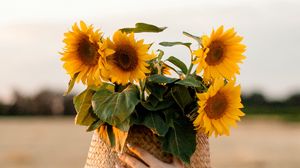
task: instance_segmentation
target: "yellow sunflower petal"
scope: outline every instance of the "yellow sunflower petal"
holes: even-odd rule
[[[112,42],[109,38],[103,41],[103,48],[100,47],[99,54],[105,57],[104,68],[105,66],[104,74],[109,76],[108,77],[113,82],[124,85],[128,83],[128,82],[132,82],[137,81],[146,77],[146,73],[149,73],[148,65],[147,61],[148,61],[156,57],[156,55],[152,53],[153,54],[148,54],[149,44],[144,44],[143,40],[136,41],[134,37],[134,33],[127,34],[120,31],[114,33]]]
[[[213,134],[213,132],[216,136],[223,135],[229,135],[231,126],[235,127],[237,121],[239,121],[241,116],[244,116],[244,113],[239,109],[242,107],[240,95],[240,86],[235,86],[235,80],[229,81],[226,85],[223,80],[224,79],[217,78],[212,83],[207,91],[203,93],[197,94],[198,100],[198,107],[199,105],[198,112],[199,114],[194,121],[194,125],[198,131],[202,131],[209,136]]]
[[[88,26],[81,20],[79,28],[76,22],[72,27],[72,30],[64,34],[65,38],[63,40],[65,44],[64,51],[60,53],[63,55],[61,59],[64,63],[64,67],[68,73],[71,77],[75,75],[75,73],[79,73],[77,77],[77,82],[82,81],[83,84],[93,85],[97,84],[97,85],[101,83],[101,77],[99,76],[98,69],[100,68],[98,64],[100,58],[102,57],[98,53],[100,38],[102,33],[98,30],[94,31],[92,25]]]
[[[205,36],[201,37],[202,47],[197,50],[193,52],[197,57],[197,59],[193,64],[198,64],[197,73],[203,72],[204,80],[206,81],[210,81],[216,78],[222,77],[227,79],[231,79],[237,74],[239,74],[239,69],[238,64],[241,63],[245,56],[243,56],[243,52],[245,52],[245,45],[241,44],[242,38],[241,36],[237,36],[233,28],[229,29],[224,32],[223,26],[220,26],[217,30],[213,30],[210,36],[211,37]],[[206,51],[208,53],[203,54]],[[203,59],[204,54],[205,56]]]

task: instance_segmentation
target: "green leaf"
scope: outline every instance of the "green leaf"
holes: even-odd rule
[[[150,94],[147,99],[147,103],[148,101],[153,107],[154,105],[154,107],[158,105],[159,101],[156,96],[155,96],[152,94]]]
[[[152,32],[156,33],[161,32],[167,28],[168,27],[157,27],[157,26],[145,23],[136,23],[135,26],[135,28],[124,28],[120,29],[122,32],[129,33],[133,32],[136,33],[148,32]]]
[[[191,122],[186,118],[181,118],[178,120],[173,121],[172,126],[169,130],[164,138],[161,138],[162,146],[163,150],[172,154],[176,156],[184,162],[186,163],[190,163],[190,158],[194,152],[196,147],[196,135],[192,122]]]
[[[76,81],[77,77],[79,74],[80,73],[76,73],[70,80],[68,84],[68,88],[66,92],[65,90],[64,96],[68,95],[72,90]]]
[[[141,108],[139,108],[139,110],[135,113],[132,116],[132,118],[133,124],[138,125],[143,125],[147,127],[153,131],[156,134],[160,136],[165,136],[165,135],[167,132],[169,127],[167,123],[164,121],[163,116],[164,115],[162,112],[158,111],[149,111],[145,109]]]
[[[75,118],[75,123],[79,125],[82,125],[89,126],[94,123],[97,119],[97,118],[90,110],[90,109],[92,105],[92,97],[95,92],[93,90],[87,89],[81,93],[73,98],[73,101],[75,109],[77,113],[76,117]]]
[[[185,107],[194,101],[194,100],[191,96],[188,89],[185,86],[177,85],[171,88],[171,92],[172,96],[183,112],[185,112]]]
[[[192,43],[186,42],[187,43],[181,42],[160,42],[159,45],[161,45],[165,47],[169,47],[177,45],[183,45],[189,48],[190,47]]]
[[[101,125],[99,129],[97,130],[98,136],[99,134],[100,139],[108,145],[112,147],[116,146],[115,145],[115,138],[113,132],[112,126],[107,124],[102,124],[104,125]]]
[[[123,122],[117,122],[115,126],[113,126],[125,132],[127,132],[130,128],[131,124],[130,126],[131,122],[130,124],[131,120],[130,122],[130,117],[126,118]]]
[[[88,88],[94,91],[97,91],[103,89],[107,89],[113,91],[115,87],[116,86],[110,83],[103,82],[102,85],[98,86],[89,86]]]
[[[93,131],[97,129],[103,124],[104,124],[104,122],[100,120],[96,120],[95,122],[90,125],[86,131],[88,132]]]
[[[109,141],[111,145],[111,147],[115,147],[116,143],[115,138],[113,131],[113,126],[107,124],[107,135],[109,139]]]
[[[203,83],[201,81],[197,80],[193,77],[188,75],[185,79],[178,81],[174,84],[177,84],[186,86],[195,87],[203,87]]]
[[[180,108],[174,104],[174,106],[172,106],[163,110],[162,111],[165,117],[165,118],[167,125],[171,127],[172,125],[173,127],[173,120],[179,118],[183,116],[183,115]]]
[[[164,120],[164,114],[160,111],[149,111],[141,106],[137,106],[137,111],[133,114],[131,118],[132,118],[133,124],[138,125],[143,125],[147,127],[153,131],[156,134],[160,136],[165,136],[165,135],[168,130],[169,126]]]
[[[173,56],[170,57],[166,60],[170,62],[173,64],[179,68],[180,68],[181,71],[185,74],[186,74],[188,70],[185,64],[180,60]]]
[[[108,123],[113,126],[118,126],[119,128],[121,127],[123,122],[129,117],[134,110],[136,105],[140,102],[139,97],[139,91],[136,85],[131,85],[121,92],[113,92],[109,90],[105,89],[100,90],[95,93],[92,99],[93,100],[93,104],[94,112],[99,118],[101,120]]]
[[[151,112],[145,117],[144,121],[143,125],[144,125],[149,128],[153,131],[154,131],[154,133],[160,136],[165,136],[165,135],[167,132],[169,127],[168,126],[158,113],[159,112]]]
[[[201,38],[197,36],[196,36],[184,31],[183,34],[186,36],[191,38],[195,40],[200,44],[201,44]]]
[[[176,81],[177,80],[179,79],[174,78],[170,78],[162,75],[156,74],[149,76],[148,79],[149,82],[158,83],[172,83]]]
[[[114,91],[117,92],[121,92],[126,89],[129,85],[132,85],[129,83],[125,85],[120,84],[116,84],[114,88]]]
[[[167,87],[163,85],[157,84],[159,83],[147,82],[146,87],[151,93],[151,95],[155,96],[159,101],[162,101],[163,100],[163,96],[167,89]]]
[[[147,110],[152,111],[156,111],[166,109],[170,107],[175,104],[173,101],[167,100],[163,100],[165,101],[159,101],[157,105],[155,106],[151,105],[151,103],[147,102],[141,102],[141,105],[147,109]]]
[[[159,49],[157,50],[159,53],[157,57],[158,60],[160,61],[162,58],[164,54],[164,51],[163,51]]]

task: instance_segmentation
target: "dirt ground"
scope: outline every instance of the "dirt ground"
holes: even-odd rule
[[[78,126],[74,126],[72,118],[2,118],[0,120],[0,168],[83,168],[92,134],[85,132],[85,128]],[[231,137],[226,137],[210,138],[211,157],[213,167],[218,168],[300,168],[300,123],[287,123],[274,120],[261,120],[245,120],[240,123],[238,128],[233,129]]]

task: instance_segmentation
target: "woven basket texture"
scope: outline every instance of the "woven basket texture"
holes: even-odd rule
[[[117,156],[117,152],[113,150],[105,143],[100,139],[97,132],[94,132],[88,153],[88,156],[86,161],[85,168],[115,168],[115,164],[118,163],[126,168],[130,168],[119,161]],[[134,126],[130,129],[126,143],[138,146],[144,149],[153,155],[157,158],[167,163],[171,163],[173,159],[171,155],[163,152],[160,146],[159,140],[151,131],[151,130],[143,126]],[[209,148],[208,137],[202,133],[198,133],[196,138],[197,142],[196,150],[191,159],[191,164],[184,167],[189,168],[211,168],[210,163],[210,157]],[[133,152],[132,154],[125,146],[124,151],[134,156]]]

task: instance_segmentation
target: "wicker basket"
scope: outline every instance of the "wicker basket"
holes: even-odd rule
[[[88,157],[84,168],[115,168],[115,164],[117,163],[121,164],[117,156],[117,153],[113,151],[110,147],[101,140],[96,132],[94,132],[88,154]],[[130,130],[128,137],[127,142],[133,145],[136,145],[146,150],[153,155],[159,159],[167,163],[172,163],[172,155],[164,153],[161,149],[159,142],[157,138],[148,128],[141,126],[133,126]],[[196,151],[193,155],[191,159],[191,165],[185,168],[210,168],[210,159],[208,139],[204,134],[198,132],[197,137],[197,144]],[[125,152],[128,152],[128,150],[125,146]]]

